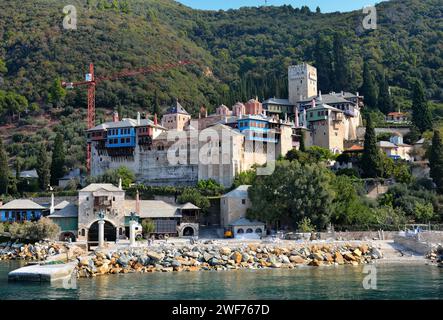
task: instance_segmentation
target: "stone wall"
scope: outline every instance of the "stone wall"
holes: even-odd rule
[[[324,232],[320,233],[320,239],[323,240],[329,239],[340,240],[370,240],[374,239],[379,240],[393,240],[398,233],[397,231],[383,231],[382,233],[378,231],[353,231],[349,232]]]

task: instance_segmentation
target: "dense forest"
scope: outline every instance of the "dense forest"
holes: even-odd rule
[[[109,120],[111,111],[118,108],[126,116],[135,116],[136,111],[150,113],[161,112],[177,97],[188,111],[195,114],[203,104],[211,110],[221,103],[228,105],[257,96],[261,99],[287,96],[287,66],[307,60],[319,68],[320,88],[325,91],[343,89],[357,92],[363,85],[364,65],[381,88],[390,88],[393,98],[393,108],[407,110],[411,108],[413,79],[420,79],[425,89],[426,98],[433,101],[432,108],[434,117],[443,116],[441,104],[443,100],[443,3],[439,0],[393,0],[377,5],[378,25],[376,30],[365,30],[361,24],[365,15],[360,11],[323,14],[320,10],[312,11],[307,7],[295,8],[291,6],[248,8],[224,11],[204,11],[194,10],[171,0],[24,0],[20,1],[1,1],[0,6],[0,104],[1,134],[12,163],[24,169],[35,167],[39,152],[39,143],[48,141],[50,148],[54,143],[56,133],[60,133],[68,146],[66,161],[67,168],[84,164],[84,141],[86,94],[84,87],[67,92],[59,86],[60,81],[82,81],[90,63],[94,62],[97,76],[108,76],[125,69],[132,69],[189,59],[195,64],[160,73],[138,76],[117,81],[104,81],[97,88],[97,121]],[[74,5],[77,10],[77,30],[63,29],[64,5]],[[341,88],[337,87],[337,74],[342,76]],[[341,60],[341,70],[334,62]]]

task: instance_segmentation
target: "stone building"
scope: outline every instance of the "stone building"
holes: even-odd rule
[[[183,130],[188,126],[191,119],[190,115],[177,100],[176,100],[172,106],[168,109],[166,113],[162,118],[162,126],[168,130],[179,130],[179,131]]]
[[[221,197],[220,202],[221,220],[220,222],[222,227],[228,227],[235,221],[241,218],[245,218],[246,216],[247,209],[251,207],[251,203],[248,194],[249,185],[242,185],[226,194]]]
[[[313,97],[317,96],[317,69],[314,67],[306,63],[298,65],[288,67],[289,93],[289,101],[292,105],[296,105],[298,101],[305,99],[309,99]]]
[[[78,240],[93,242],[98,242],[98,229],[99,213],[103,212],[105,215],[105,241],[114,241],[125,237],[125,217],[126,213],[125,206],[125,191],[111,184],[91,184],[78,192],[78,206],[79,210],[78,219]]]

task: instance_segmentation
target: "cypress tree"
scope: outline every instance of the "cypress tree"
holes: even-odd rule
[[[49,159],[46,148],[45,144],[42,144],[39,151],[37,161],[37,168],[39,187],[44,191],[48,188],[50,181],[50,166]]]
[[[369,65],[367,61],[365,61],[363,69],[363,83],[361,88],[360,91],[363,95],[365,100],[365,104],[371,108],[376,108],[377,106],[377,90],[375,82],[370,70]]]
[[[154,116],[156,113],[159,117],[160,115],[160,106],[158,94],[157,89],[155,92],[154,99],[153,108],[153,112]]]
[[[1,137],[0,139],[0,195],[3,194],[7,194],[8,192],[9,176],[8,157],[4,148],[3,143]]]
[[[432,117],[427,100],[426,99],[422,83],[418,79],[413,83],[412,112],[412,122],[420,131],[422,133],[427,130],[432,130]]]
[[[64,173],[65,157],[65,153],[62,134],[58,133],[57,133],[54,144],[54,150],[53,148],[51,167],[50,173],[51,177],[51,185],[56,185],[58,184],[58,180],[63,177]]]
[[[429,158],[430,166],[430,175],[437,187],[437,191],[440,193],[443,193],[443,146],[440,131],[435,129]]]
[[[301,134],[300,143],[299,147],[299,151],[305,152],[306,151],[305,142],[305,133],[302,129]]]
[[[324,92],[328,92],[332,90],[333,84],[333,60],[331,52],[332,52],[332,45],[329,39],[322,35],[319,35],[317,39],[315,46],[314,55],[315,62],[318,74],[318,89]]]
[[[378,109],[385,114],[387,114],[392,111],[393,111],[393,105],[391,95],[390,95],[388,82],[386,78],[386,75],[383,75],[382,78],[379,88],[379,94],[377,104],[378,102]]]
[[[333,76],[334,74],[334,90],[337,91],[346,90],[350,90],[350,84],[349,86],[350,77],[349,62],[346,56],[344,48],[344,40],[343,42],[344,35],[339,33],[334,34],[333,47],[334,71]]]
[[[366,178],[372,178],[381,177],[383,173],[383,169],[380,152],[377,146],[377,139],[373,125],[371,117],[367,116],[366,132],[365,134],[364,149],[361,161],[361,168],[363,172],[363,176]]]

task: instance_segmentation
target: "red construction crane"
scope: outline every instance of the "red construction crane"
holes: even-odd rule
[[[95,92],[97,84],[103,81],[110,80],[116,80],[121,78],[130,77],[142,74],[163,72],[170,69],[182,66],[192,64],[192,61],[179,61],[175,63],[170,63],[160,66],[153,66],[141,68],[134,70],[126,70],[111,76],[95,77],[93,62],[90,65],[89,72],[85,77],[85,81],[77,82],[62,82],[62,86],[71,89],[78,86],[88,86],[88,103],[87,124],[87,128],[90,129],[95,126]],[[90,173],[91,153],[91,146],[88,142],[87,147],[87,169]]]

